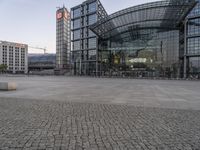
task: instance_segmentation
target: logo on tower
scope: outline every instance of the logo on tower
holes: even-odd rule
[[[56,19],[61,19],[63,17],[62,12],[58,12],[56,17],[58,18]]]

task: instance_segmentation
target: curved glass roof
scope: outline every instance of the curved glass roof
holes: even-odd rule
[[[149,28],[153,28],[160,29],[158,28],[167,29],[177,29],[180,24],[181,23],[196,4],[196,0],[164,0],[166,1],[161,1],[149,3],[137,6],[132,7],[122,10],[110,15],[94,24],[90,27],[93,32],[94,32],[100,37],[104,39],[116,36],[116,35],[132,30],[144,29]]]

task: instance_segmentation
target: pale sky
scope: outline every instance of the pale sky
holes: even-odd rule
[[[14,42],[23,43],[36,47],[46,47],[49,54],[50,53],[55,53],[56,49],[56,21],[55,17],[56,7],[63,6],[63,4],[69,9],[72,7],[77,5],[83,2],[85,0],[0,0],[0,40],[6,41],[10,41]],[[108,14],[110,14],[123,9],[129,7],[149,2],[158,1],[156,0],[101,0],[102,3]],[[28,49],[30,53],[37,53],[42,52],[39,50]]]

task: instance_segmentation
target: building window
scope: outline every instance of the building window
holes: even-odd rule
[[[96,38],[90,38],[88,41],[88,47],[89,49],[96,48],[96,43],[97,45],[96,40]]]
[[[73,39],[75,40],[80,39],[80,30],[77,30],[73,31]]]
[[[97,15],[95,14],[91,15],[89,15],[88,18],[88,25],[92,25],[92,24],[96,23],[97,19]]]
[[[189,36],[194,35],[200,34],[200,18],[196,19],[192,19],[188,21],[188,34]]]
[[[88,52],[89,56],[89,60],[96,60],[96,50],[89,50]]]
[[[74,41],[73,44],[73,50],[80,50],[80,41]]]
[[[189,60],[189,71],[191,74],[200,73],[200,57],[190,57]]]
[[[92,3],[90,3],[88,7],[88,11],[91,12],[95,12],[96,10],[96,2]]]
[[[73,24],[74,29],[79,28],[80,28],[80,19],[77,19],[73,21],[73,23],[74,25]]]
[[[200,37],[196,37],[198,38],[189,38],[188,40],[188,44],[187,47],[188,45],[187,51],[188,49],[188,54],[200,54]]]
[[[81,12],[80,8],[73,10],[73,17],[72,15],[73,18],[80,17],[81,13]]]
[[[94,36],[96,36],[94,32],[93,32],[89,29],[88,28],[89,37]]]

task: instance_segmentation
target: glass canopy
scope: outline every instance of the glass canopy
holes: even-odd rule
[[[160,29],[158,28],[165,29],[176,29],[178,28],[180,24],[196,4],[195,0],[164,0],[166,1],[161,1],[149,3],[141,5],[128,8],[115,13],[110,15],[94,24],[90,27],[99,37],[103,39],[107,39],[119,35],[118,39],[119,37],[120,39],[120,34],[127,32],[130,30],[147,29],[147,28],[151,29],[153,28]]]

